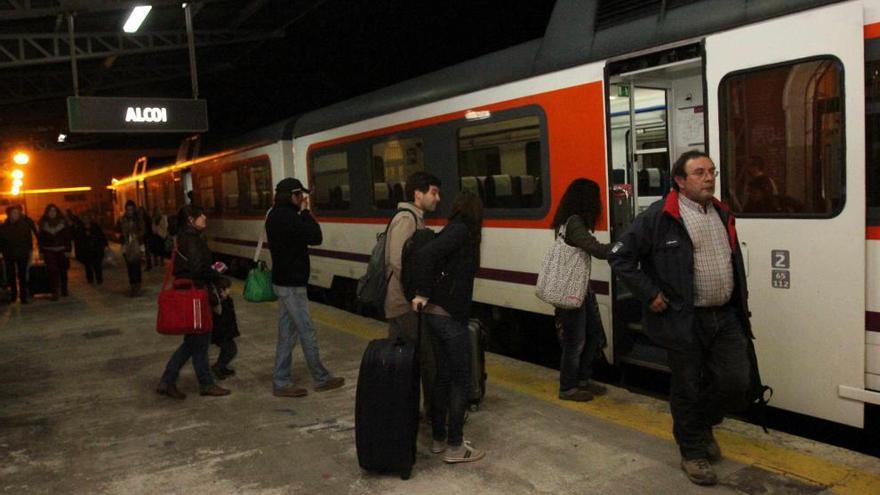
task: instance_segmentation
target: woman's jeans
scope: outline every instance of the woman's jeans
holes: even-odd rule
[[[161,383],[168,385],[176,385],[180,370],[191,357],[196,375],[201,388],[209,387],[215,383],[209,367],[209,359],[208,352],[211,341],[211,331],[206,333],[195,335],[185,335],[182,343],[168,361],[165,371],[161,379]]]
[[[579,308],[570,310],[556,309],[556,318],[562,328],[561,337],[562,354],[560,369],[560,393],[578,388],[579,382],[587,382],[592,376],[592,364],[599,351],[604,335],[595,295],[592,290],[588,292],[583,305]]]
[[[464,417],[470,395],[471,381],[470,377],[471,351],[467,323],[443,316],[426,313],[427,328],[432,338],[435,360],[437,368],[434,386],[431,416],[432,420],[433,438],[439,441],[446,440],[449,445],[455,447],[462,444]]]

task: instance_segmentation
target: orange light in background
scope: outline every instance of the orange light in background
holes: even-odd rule
[[[22,191],[27,194],[38,194],[55,193],[78,192],[92,191],[92,188],[88,186],[84,186],[80,187],[55,188],[41,189],[30,189]]]
[[[27,153],[22,151],[19,151],[14,154],[13,159],[14,162],[19,165],[25,165],[29,163],[30,156]]]
[[[11,172],[11,176],[15,179],[16,179],[20,180],[24,178],[24,174],[23,171],[17,169]]]

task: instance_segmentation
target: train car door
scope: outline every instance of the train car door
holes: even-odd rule
[[[716,191],[736,212],[739,240],[746,256],[753,330],[763,379],[775,389],[772,406],[859,427],[863,426],[863,403],[844,397],[854,390],[864,390],[865,350],[865,252],[864,77],[863,14],[861,4],[852,2],[820,8],[708,36],[705,40],[709,151],[721,171]]]
[[[701,43],[688,43],[663,49],[639,56],[610,61],[606,68],[608,98],[606,103],[609,134],[609,162],[612,190],[610,195],[611,235],[614,239],[628,227],[634,217],[653,203],[662,199],[671,187],[670,165],[680,153],[692,149],[704,150],[703,61]],[[635,299],[626,286],[615,277],[613,284],[613,353],[615,362],[668,371],[665,351],[654,345],[642,329],[642,303]]]

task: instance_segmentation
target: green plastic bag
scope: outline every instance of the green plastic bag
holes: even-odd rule
[[[247,277],[243,293],[244,299],[251,302],[268,302],[278,300],[274,292],[272,285],[272,272],[267,267],[265,262],[259,261],[257,266],[250,270]]]

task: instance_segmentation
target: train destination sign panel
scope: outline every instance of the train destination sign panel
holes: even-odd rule
[[[69,128],[70,132],[133,133],[174,132],[203,132],[208,130],[207,107],[206,100],[157,98],[79,97],[67,97]]]

